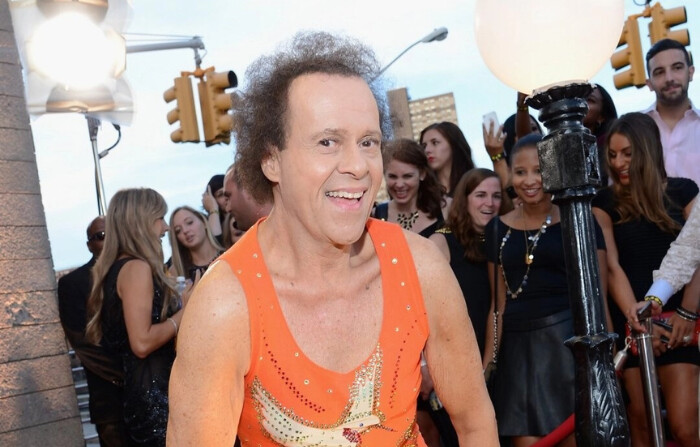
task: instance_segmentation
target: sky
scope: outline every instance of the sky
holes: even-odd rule
[[[443,41],[417,45],[390,67],[385,74],[388,88],[407,87],[411,98],[416,99],[450,92],[454,92],[459,123],[471,146],[477,166],[492,167],[483,145],[481,125],[483,115],[494,110],[502,122],[515,111],[516,92],[503,84],[491,74],[479,55],[474,36],[474,0],[439,0],[431,2],[396,2],[369,0],[301,0],[293,2],[278,0],[170,0],[166,3],[154,0],[134,0],[131,19],[124,32],[157,35],[201,36],[207,49],[201,67],[215,66],[217,71],[234,70],[243,86],[246,82],[244,69],[259,56],[269,53],[300,30],[324,30],[354,36],[372,47],[381,62],[387,63],[408,46],[438,27],[447,27],[450,35]],[[164,103],[162,94],[182,71],[194,71],[194,53],[188,49],[128,54],[126,76],[132,90],[136,109],[131,126],[122,126],[122,142],[100,162],[107,201],[119,189],[130,187],[152,187],[164,196],[171,210],[185,204],[201,208],[201,196],[210,177],[223,172],[233,161],[235,145],[174,144],[169,139],[174,128],[164,118],[173,105]],[[94,168],[86,120],[81,114],[52,114],[31,118],[42,196],[55,270],[79,266],[91,257],[85,245],[85,227],[98,213],[94,176]],[[655,99],[647,88],[614,90],[613,71],[608,62],[591,81],[603,85],[612,95],[619,113],[646,109]],[[692,33],[700,22],[700,2],[685,2],[689,23],[678,27],[691,29],[691,42],[700,38]],[[103,123],[98,134],[98,148],[105,149],[116,140],[117,134],[109,123]],[[631,0],[625,0],[625,15],[642,12],[643,8]],[[646,25],[649,19],[640,19],[640,29],[645,53],[649,46]],[[690,98],[696,104],[700,104],[700,85],[690,84]],[[685,4],[678,0],[663,0],[662,5],[667,9]],[[540,47],[538,58],[556,57]],[[166,259],[171,251],[167,239],[162,242]],[[700,55],[700,47],[696,44],[689,49]]]

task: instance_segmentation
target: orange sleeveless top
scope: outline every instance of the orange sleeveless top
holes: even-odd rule
[[[421,380],[420,355],[428,335],[428,323],[419,282],[408,245],[399,226],[370,218],[367,228],[380,263],[383,298],[383,320],[378,342],[370,357],[350,373],[339,373],[327,370],[308,359],[295,342],[281,310],[271,278],[267,270],[257,239],[258,223],[221,258],[228,263],[244,289],[248,306],[251,334],[251,365],[245,380],[245,398],[237,434],[243,446],[332,446],[367,447],[408,446],[425,447],[415,422],[416,402]]]

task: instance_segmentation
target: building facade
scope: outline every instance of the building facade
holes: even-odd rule
[[[414,100],[410,99],[406,88],[387,91],[394,138],[408,138],[418,141],[422,129],[435,122],[448,121],[458,125],[454,96],[452,92]]]

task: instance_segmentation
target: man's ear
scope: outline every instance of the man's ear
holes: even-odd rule
[[[261,163],[261,167],[264,174],[269,181],[273,183],[278,183],[280,178],[280,153],[279,149],[275,146],[271,146],[268,151],[268,153],[262,161]]]
[[[693,80],[694,70],[694,65],[691,65],[689,68],[689,81],[691,81]]]

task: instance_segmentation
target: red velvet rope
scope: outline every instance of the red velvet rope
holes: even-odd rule
[[[574,414],[571,414],[567,419],[550,433],[535,443],[530,447],[550,447],[554,446],[560,442],[569,435],[574,432],[575,422]]]

